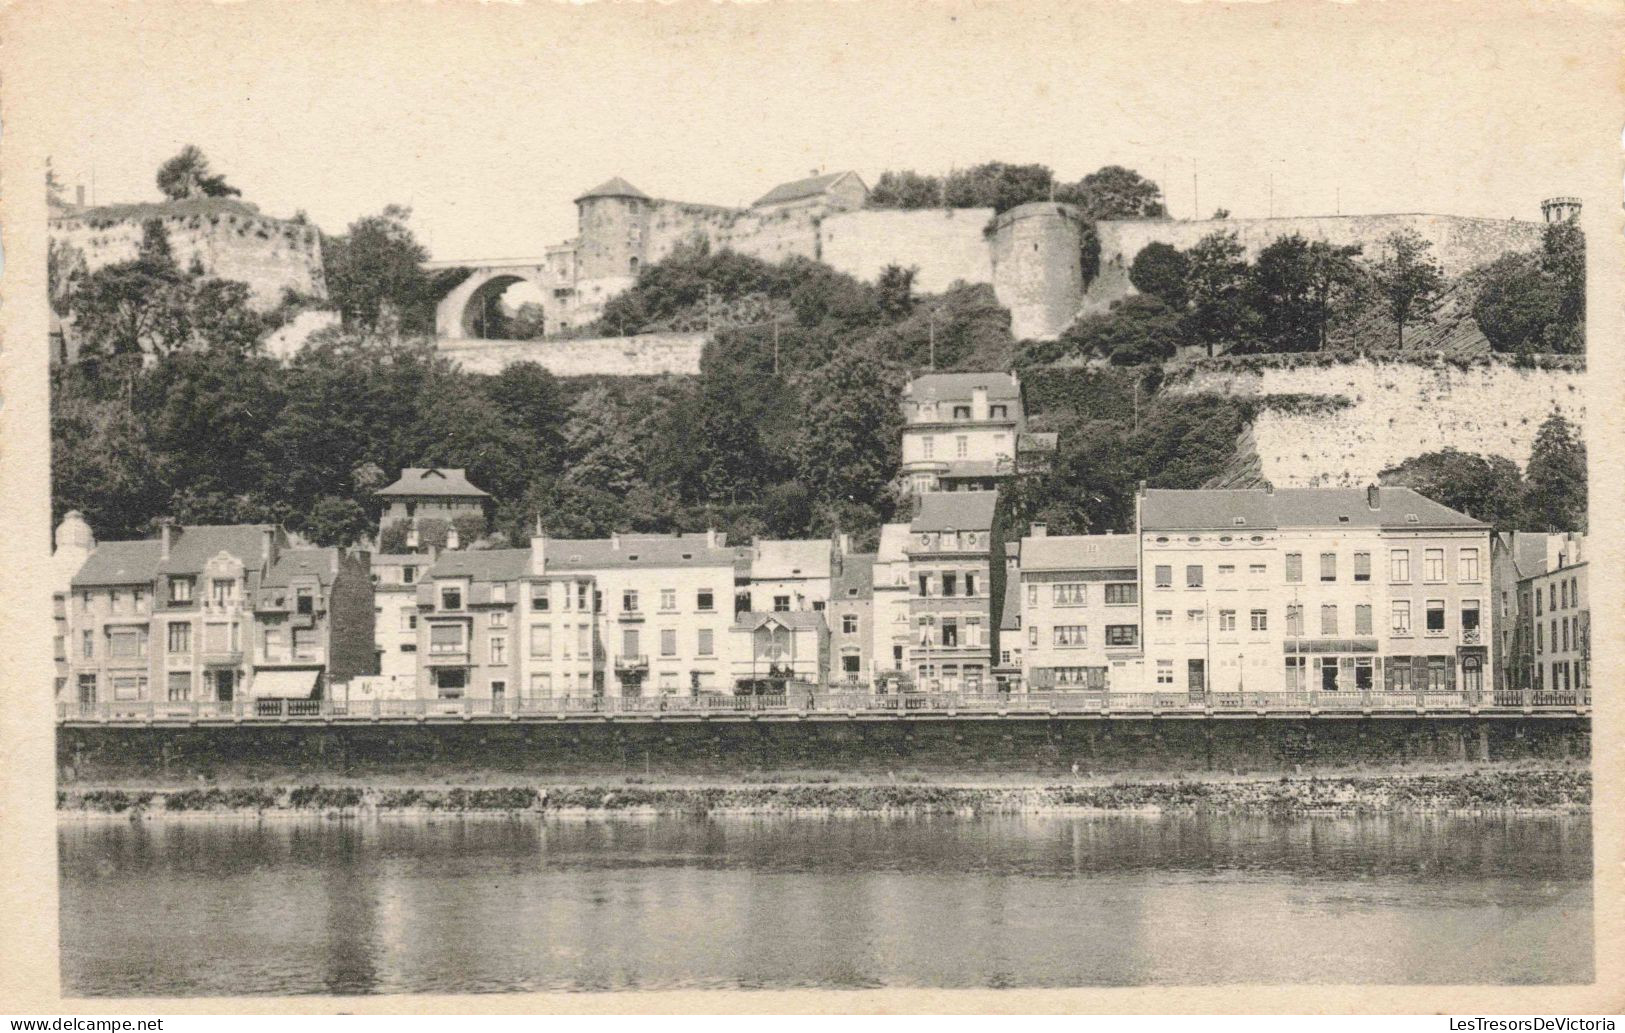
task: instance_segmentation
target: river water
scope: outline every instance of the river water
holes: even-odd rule
[[[63,993],[74,995],[336,994],[713,988],[1046,987],[1275,982],[1434,983],[1559,983],[1593,979],[1591,835],[1588,816],[1304,818],[1201,816],[800,817],[233,819],[118,821],[65,816],[59,824]]]

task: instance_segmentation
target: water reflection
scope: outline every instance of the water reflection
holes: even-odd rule
[[[1581,982],[1591,979],[1591,833],[1586,817],[1382,817],[1287,820],[1231,817],[997,817],[629,819],[543,822],[522,818],[124,822],[65,820],[60,828],[64,989],[71,994],[168,995],[579,990],[692,987],[1062,986],[1238,982]]]

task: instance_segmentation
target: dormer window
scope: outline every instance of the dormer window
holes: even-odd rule
[[[296,589],[295,595],[296,605],[296,613],[300,615],[311,615],[314,611],[314,590],[308,587]]]
[[[971,407],[967,405],[955,405],[953,408],[953,418],[956,420],[969,420],[971,417]]]
[[[193,578],[185,576],[173,576],[168,579],[170,605],[182,605],[190,603],[192,598]]]
[[[991,405],[989,408],[990,418],[999,419],[1007,418],[1008,414],[1008,406],[1000,404],[998,405]]]
[[[462,595],[459,587],[449,587],[441,589],[441,609],[454,611],[462,609]]]
[[[1243,526],[1247,523],[1245,517],[1238,516],[1233,519],[1233,526]]]
[[[416,566],[406,565],[401,568],[402,583],[409,585],[415,583],[416,573]]]
[[[1407,523],[1411,523],[1414,524],[1419,522],[1419,518],[1415,513],[1405,515]]]

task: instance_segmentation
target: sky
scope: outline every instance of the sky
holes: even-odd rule
[[[743,206],[778,182],[821,170],[855,169],[870,182],[888,167],[934,172],[990,160],[1045,163],[1069,181],[1108,163],[1126,164],[1162,184],[1176,218],[1226,207],[1236,216],[1408,211],[1538,219],[1542,197],[1588,190],[1586,141],[1617,149],[1619,129],[1599,117],[1598,91],[1612,86],[1595,16],[1582,7],[1549,5],[1538,18],[1520,4],[1332,4],[772,2],[745,4],[247,3],[62,4],[17,42],[41,55],[29,74],[44,147],[65,183],[90,187],[100,204],[156,198],[155,168],[186,143],[196,143],[247,199],[274,216],[304,210],[329,233],[392,202],[411,205],[414,229],[438,260],[530,256],[575,234],[573,197],[615,174],[658,197]]]

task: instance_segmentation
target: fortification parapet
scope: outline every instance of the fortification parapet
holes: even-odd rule
[[[1019,339],[1054,339],[1071,324],[1080,308],[1084,293],[1082,249],[1087,222],[1076,208],[1062,203],[1038,202],[1015,207],[996,217],[989,230],[993,284],[998,301],[1011,312],[1012,334]]]

